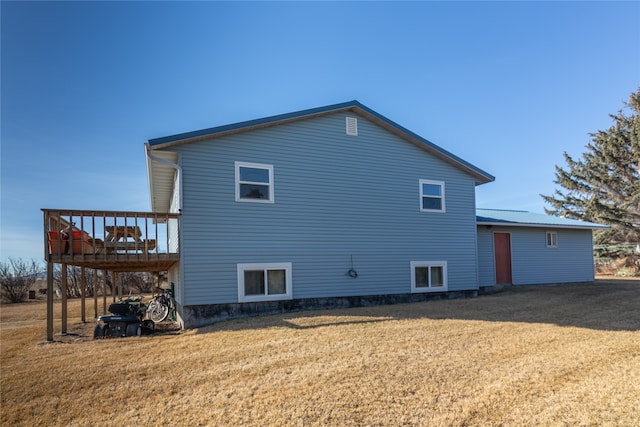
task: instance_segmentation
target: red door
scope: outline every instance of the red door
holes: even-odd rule
[[[511,284],[512,282],[511,260],[510,233],[494,233],[495,268],[496,274],[496,284]]]

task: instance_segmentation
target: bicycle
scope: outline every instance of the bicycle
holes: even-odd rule
[[[172,316],[172,319],[175,320],[175,304],[171,290],[161,289],[161,293],[153,298],[153,299],[149,304],[147,308],[147,313],[149,318],[156,323],[164,321],[171,312]]]

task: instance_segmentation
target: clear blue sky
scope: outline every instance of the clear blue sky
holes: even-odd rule
[[[0,258],[43,259],[42,208],[95,209],[145,211],[150,210],[143,145],[148,139],[356,99],[392,120],[496,176],[495,182],[477,188],[477,206],[542,212],[545,206],[539,195],[554,192],[554,164],[564,164],[562,151],[579,157],[589,140],[588,133],[611,126],[609,114],[617,112],[640,83],[640,2],[192,2],[1,2],[1,226]]]

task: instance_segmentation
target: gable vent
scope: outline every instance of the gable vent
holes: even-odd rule
[[[352,136],[357,136],[358,134],[357,122],[357,118],[353,117],[346,117],[346,134]]]

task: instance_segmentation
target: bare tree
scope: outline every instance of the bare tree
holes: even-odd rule
[[[126,292],[130,291],[136,293],[148,293],[152,291],[154,283],[153,279],[154,278],[147,273],[135,272],[131,272],[127,273],[124,273],[122,277],[123,282]]]
[[[112,295],[116,292],[119,285],[122,281],[124,295],[130,293],[148,293],[153,290],[155,281],[153,276],[148,273],[132,272],[119,273],[116,279],[116,284],[111,282],[111,275],[108,274],[104,277],[92,269],[85,269],[85,296],[92,297],[96,291],[94,288],[94,275],[98,274],[105,283],[107,290],[107,294]],[[68,298],[76,298],[81,297],[82,287],[82,276],[81,267],[67,266],[67,289],[66,293]],[[57,288],[62,290],[62,270],[61,266],[56,266],[54,272],[54,282]]]
[[[82,272],[81,267],[67,266],[67,297],[72,298],[77,298],[82,296]],[[94,294],[94,279],[95,271],[92,269],[85,269],[85,295],[91,298]],[[54,282],[59,289],[62,290],[62,267],[55,266],[54,275]]]
[[[2,299],[8,302],[13,303],[21,302],[25,300],[31,287],[35,283],[38,274],[41,270],[41,266],[34,260],[28,262],[21,259],[17,259],[9,258],[8,262],[0,262],[0,288]]]

